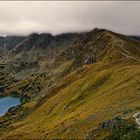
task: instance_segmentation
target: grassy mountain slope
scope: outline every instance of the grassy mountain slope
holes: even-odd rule
[[[103,139],[115,133],[113,133],[119,126],[121,122],[126,124],[131,123],[135,124],[132,115],[136,112],[140,110],[140,79],[140,42],[125,36],[105,30],[95,30],[80,36],[78,41],[74,45],[70,46],[62,51],[59,56],[56,57],[54,63],[45,69],[45,73],[49,74],[51,73],[50,77],[46,77],[42,83],[39,79],[40,75],[34,79],[35,85],[39,82],[43,88],[35,93],[34,89],[25,91],[30,98],[34,93],[33,99],[24,102],[20,107],[15,109],[15,115],[12,111],[8,113],[0,119],[2,128],[6,124],[6,127],[0,130],[0,138],[24,138],[22,139],[31,138],[42,139],[57,138],[70,139],[74,138],[78,139],[89,138],[99,138]],[[29,114],[22,115],[28,110]],[[26,81],[32,80],[30,76]],[[25,87],[21,83],[20,88]],[[14,87],[18,89],[18,86]]]

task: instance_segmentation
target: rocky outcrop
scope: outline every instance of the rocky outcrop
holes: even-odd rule
[[[96,134],[97,135],[102,131],[110,131],[110,132],[117,128],[117,126],[118,128],[120,124],[124,121],[122,117],[123,116],[118,116],[112,119],[110,119],[106,121],[99,124],[97,128],[94,128],[88,132],[85,136],[85,139],[92,139],[96,138]]]

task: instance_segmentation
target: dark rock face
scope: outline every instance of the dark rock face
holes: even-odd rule
[[[0,37],[0,48],[3,48],[4,46],[4,37]]]
[[[130,37],[139,41],[140,41],[140,36],[130,36]]]
[[[107,121],[100,123],[97,128],[93,128],[93,129],[89,131],[89,133],[85,135],[86,140],[87,139],[91,139],[96,138],[96,136],[99,132],[104,130],[107,131],[112,131],[118,127],[119,127],[120,124],[124,121],[122,117],[120,116],[118,116],[112,119],[110,119]]]
[[[25,37],[19,36],[6,36],[4,39],[4,44],[6,49],[11,50],[12,49],[21,42],[25,39]]]
[[[25,37],[21,36],[8,36],[4,37],[0,37],[0,48],[8,50],[14,49],[13,48],[25,39]]]
[[[100,123],[98,128],[101,129],[115,129],[117,126],[119,124],[123,121],[121,116],[116,116],[118,117],[113,118],[115,119],[109,120],[105,122]]]
[[[67,61],[72,60],[73,62],[71,66],[68,71],[70,71],[79,67],[85,64],[92,64],[97,62],[99,60],[97,59],[102,59],[102,58],[107,52],[107,48],[110,46],[111,36],[106,30],[102,30],[96,29],[92,31],[84,34],[80,34],[78,39],[73,43],[73,45],[63,51],[55,60],[55,64],[58,64],[59,66],[59,62]]]

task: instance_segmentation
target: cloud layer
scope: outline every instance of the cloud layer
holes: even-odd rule
[[[53,34],[57,34],[65,32],[76,32],[90,30],[97,27],[100,28],[106,28],[118,32],[126,34],[133,34],[140,35],[140,20],[139,16],[140,10],[140,2],[124,1],[125,2],[117,1],[99,1],[101,2],[93,1],[37,1],[10,1],[0,1],[0,35],[25,35],[29,34],[33,32],[49,32]]]

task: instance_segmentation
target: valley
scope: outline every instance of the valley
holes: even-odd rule
[[[29,139],[86,139],[121,139],[124,137],[130,139],[140,138],[140,130],[133,115],[140,111],[140,41],[136,38],[117,33],[104,29],[98,29],[96,28],[91,31],[80,33],[67,33],[54,36],[47,33],[40,34],[34,33],[27,36],[16,36],[0,37],[0,47],[1,51],[0,58],[0,97],[13,97],[20,98],[21,103],[18,106],[10,108],[6,114],[0,117],[0,139]]]

